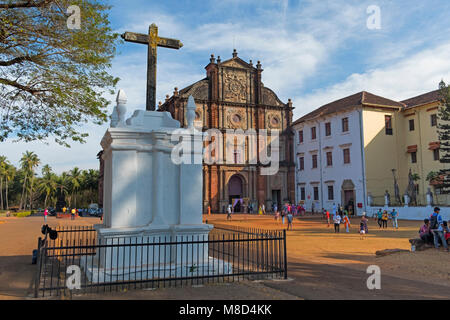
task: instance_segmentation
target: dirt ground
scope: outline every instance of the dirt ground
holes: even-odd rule
[[[186,288],[170,288],[151,290],[140,290],[121,293],[84,296],[73,296],[72,299],[209,299],[216,300],[229,299],[233,300],[256,299],[438,299],[450,299],[450,254],[441,250],[430,249],[422,252],[404,252],[382,257],[375,256],[376,250],[393,249],[410,249],[409,239],[417,236],[421,222],[399,220],[399,229],[395,230],[390,226],[385,230],[380,230],[374,220],[369,221],[369,233],[365,239],[361,240],[357,228],[359,219],[353,218],[350,233],[345,233],[342,227],[340,234],[335,234],[333,226],[328,227],[325,221],[318,217],[303,217],[294,219],[293,230],[287,232],[288,281],[267,280],[261,281],[247,281],[231,284],[206,285],[202,287]],[[31,263],[31,253],[37,246],[37,241],[43,221],[43,217],[15,218],[0,217],[0,299],[29,299],[31,295],[31,287],[36,268]],[[280,229],[287,226],[273,220],[272,216],[234,215],[232,221],[226,221],[226,215],[214,214],[203,218],[210,223],[232,224],[238,226],[271,229]],[[371,275],[366,272],[368,265],[378,265],[381,270],[381,290],[369,290],[366,284],[367,278]],[[98,218],[80,218],[74,221],[50,217],[48,222],[49,226],[64,225],[92,225],[100,222]]]

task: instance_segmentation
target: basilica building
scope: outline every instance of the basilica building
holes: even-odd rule
[[[280,205],[285,201],[295,202],[295,169],[293,143],[294,134],[291,127],[293,107],[290,98],[287,103],[282,102],[272,90],[264,86],[262,79],[262,66],[259,60],[255,66],[251,60],[247,62],[238,57],[235,49],[231,59],[224,61],[211,55],[210,61],[206,66],[206,77],[180,90],[175,88],[172,96],[166,96],[165,102],[159,104],[158,111],[167,111],[185,128],[187,124],[186,111],[188,97],[192,95],[196,103],[195,126],[204,132],[210,129],[219,129],[223,142],[220,150],[225,158],[233,160],[209,164],[203,162],[203,209],[206,214],[209,206],[212,212],[224,212],[230,203],[236,212],[247,212],[250,204],[254,213],[263,204],[268,212],[274,204]],[[261,159],[260,147],[252,148],[246,143],[243,148],[229,147],[225,141],[231,129],[242,129],[242,133],[254,130],[259,137],[262,128],[270,133],[276,129],[279,133],[279,169],[275,174],[267,175],[261,173],[267,165]]]

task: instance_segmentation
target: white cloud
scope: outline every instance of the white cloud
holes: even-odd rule
[[[443,79],[448,81],[450,78],[450,42],[439,46],[421,51],[397,63],[380,68],[370,70],[364,73],[356,73],[349,76],[343,81],[327,88],[321,89],[307,95],[297,96],[294,100],[294,105],[297,109],[293,111],[295,119],[325,104],[333,101],[364,90],[391,99],[399,101],[403,100],[434,90],[438,89],[438,83]]]

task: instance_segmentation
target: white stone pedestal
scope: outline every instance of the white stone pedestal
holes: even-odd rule
[[[202,223],[202,195],[203,189],[202,166],[202,134],[193,128],[195,102],[191,96],[188,101],[189,129],[181,129],[178,121],[174,120],[168,112],[145,111],[137,110],[129,120],[123,121],[126,99],[122,90],[117,100],[121,108],[117,111],[118,119],[113,118],[112,127],[108,129],[102,140],[104,168],[104,214],[103,225],[97,225],[99,247],[95,257],[84,256],[81,263],[90,282],[113,282],[118,280],[149,279],[163,275],[179,277],[205,273],[231,273],[231,265],[211,259],[208,254],[208,243],[188,243],[194,241],[207,241],[209,232],[213,226]],[[188,145],[196,144],[201,148],[183,149],[183,163],[174,161],[180,137]],[[169,242],[174,244],[160,245],[161,242]]]

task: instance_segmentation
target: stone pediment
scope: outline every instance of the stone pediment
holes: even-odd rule
[[[255,68],[243,60],[238,57],[234,57],[234,58],[228,60],[221,63],[220,66],[225,67],[241,68],[246,69],[255,69]]]
[[[206,78],[195,83],[190,86],[185,88],[180,91],[180,96],[184,98],[190,97],[189,96],[189,94],[193,96],[195,100],[208,100],[209,90],[208,81]]]
[[[285,105],[270,88],[263,87],[263,104],[273,106],[283,106]]]

